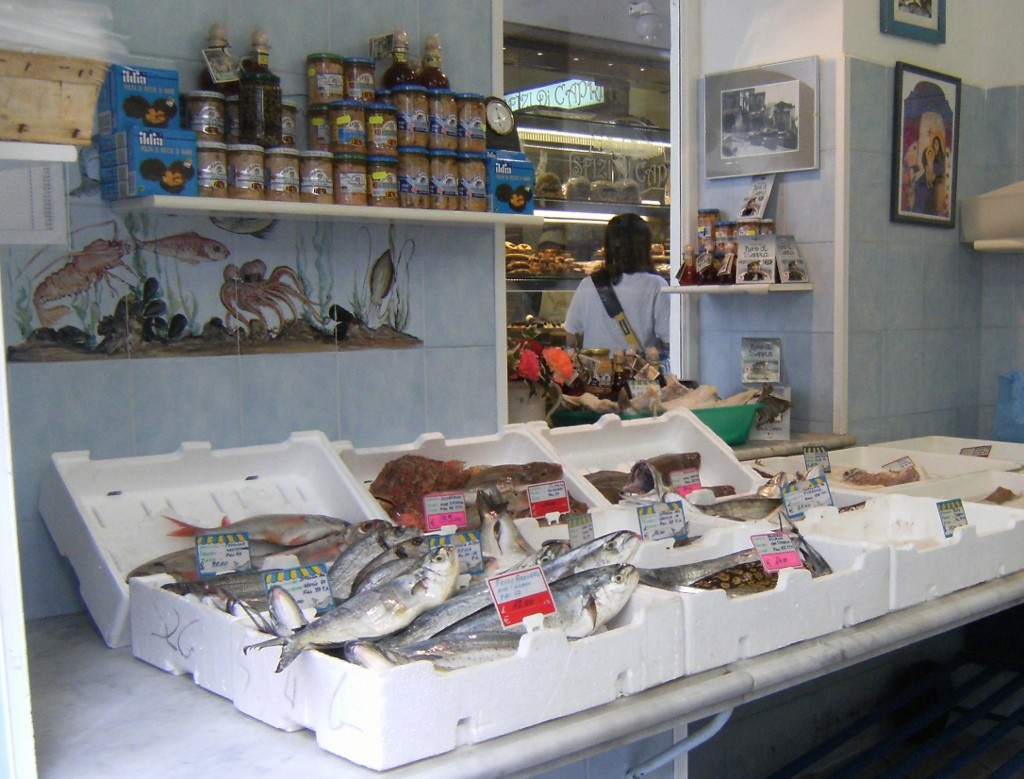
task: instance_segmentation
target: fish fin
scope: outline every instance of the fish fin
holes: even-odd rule
[[[305,647],[306,644],[291,640],[286,640],[284,644],[279,662],[275,670],[276,673],[280,673],[292,663],[301,653]]]
[[[262,649],[274,646],[280,646],[285,644],[286,639],[279,637],[275,637],[270,639],[254,644],[243,647],[243,654],[247,654],[252,650]]]
[[[166,534],[171,537],[190,537],[208,530],[208,529],[182,521],[166,515],[162,516],[179,527],[174,530]],[[223,516],[219,527],[225,527],[231,524],[227,516]]]

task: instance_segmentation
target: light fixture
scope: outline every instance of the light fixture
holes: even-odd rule
[[[634,28],[637,35],[640,40],[648,43],[655,42],[663,26],[662,20],[649,0],[643,0],[639,2],[629,2],[628,9],[628,15],[635,18]]]

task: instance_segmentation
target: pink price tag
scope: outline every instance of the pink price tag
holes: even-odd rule
[[[560,480],[528,486],[527,493],[532,517],[542,517],[551,512],[562,514],[570,512],[570,505],[568,493],[564,480]]]
[[[669,475],[669,484],[679,496],[685,496],[692,492],[701,489],[700,477],[698,468],[686,468],[672,471]]]
[[[533,567],[501,574],[487,579],[489,590],[503,626],[508,627],[519,623],[532,614],[550,615],[556,611],[556,606],[542,570],[538,565]]]
[[[425,523],[426,530],[437,530],[446,526],[465,527],[468,523],[464,495],[459,492],[449,492],[447,493],[432,493],[425,495],[423,499]]]
[[[772,572],[787,568],[800,568],[804,566],[803,562],[794,544],[792,537],[785,533],[770,533],[750,537],[754,547],[766,572]]]

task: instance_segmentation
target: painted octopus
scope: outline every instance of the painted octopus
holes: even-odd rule
[[[259,258],[244,262],[240,267],[232,263],[224,267],[220,298],[227,312],[226,325],[230,326],[232,319],[237,320],[240,325],[245,326],[248,320],[247,313],[262,324],[264,332],[270,332],[266,316],[272,313],[276,317],[278,330],[288,321],[295,321],[300,317],[296,304],[306,306],[312,313],[316,310],[306,295],[301,281],[294,270],[286,266],[278,266],[266,278],[267,264]]]

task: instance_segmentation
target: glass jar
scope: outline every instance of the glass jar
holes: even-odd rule
[[[366,149],[365,112],[365,104],[356,100],[345,99],[331,103],[328,107],[328,119],[330,130],[330,151],[336,154],[347,153],[365,153]]]
[[[439,149],[430,151],[430,180],[431,208],[438,210],[459,210],[459,204],[457,154],[453,151]]]
[[[483,95],[475,93],[460,93],[456,96],[457,116],[457,148],[459,152],[486,152],[485,104]]]
[[[458,120],[456,102],[454,92],[448,89],[427,89],[429,131],[428,148],[456,151],[458,143]]]
[[[396,110],[397,133],[399,146],[419,146],[426,147],[428,140],[429,123],[428,114],[428,103],[426,89],[414,84],[402,84],[392,88],[392,101]]]
[[[374,155],[398,157],[397,127],[396,112],[394,108],[384,103],[375,102],[366,104],[366,151],[368,156]]]
[[[715,225],[719,221],[720,213],[719,209],[714,208],[698,209],[697,227],[698,243],[702,245],[706,244],[709,240],[714,242],[715,238]]]
[[[197,172],[198,192],[199,196],[204,197],[226,198],[228,194],[227,187],[227,147],[224,143],[212,141],[197,141]]]
[[[427,149],[423,147],[400,146],[398,150],[398,164],[399,206],[410,208],[431,208],[430,186],[429,158]]]
[[[239,116],[239,96],[236,94],[225,97],[225,142],[230,145],[239,143],[240,133],[239,127],[240,123]]]
[[[239,104],[239,130],[241,144],[257,144],[266,147],[280,146],[281,140],[281,90],[280,79],[271,73],[258,71],[243,74],[240,87]]]
[[[310,150],[302,152],[300,158],[300,201],[304,203],[333,203],[333,155],[327,151]]]
[[[467,211],[486,212],[487,206],[486,154],[482,152],[466,152],[459,154],[457,159],[459,203],[460,210]]]
[[[311,53],[306,57],[307,91],[307,102],[309,106],[326,104],[345,97],[345,84],[343,59],[340,55],[329,53]]]
[[[196,133],[196,141],[204,141],[223,142],[225,135],[225,105],[224,96],[221,92],[204,90],[191,92],[184,95],[188,129]]]
[[[273,147],[265,150],[264,164],[265,176],[265,189],[264,198],[269,201],[282,202],[300,202],[299,150],[286,147]]]
[[[375,155],[366,157],[367,181],[367,205],[374,206],[398,207],[398,162],[397,157],[382,155]]]
[[[227,146],[228,178],[228,196],[234,198],[253,200],[262,200],[264,196],[264,151],[261,146],[254,144],[236,144]]]
[[[758,235],[760,230],[760,219],[755,217],[744,217],[737,220],[736,225],[736,229],[734,235],[738,237],[750,237]]]
[[[348,153],[334,155],[333,168],[333,196],[335,204],[344,205],[356,205],[363,206],[367,204],[367,163],[365,155]]]
[[[367,57],[348,57],[343,60],[345,87],[345,98],[359,100],[363,102],[373,102],[375,98],[375,72],[374,59]]]
[[[285,100],[281,100],[281,146],[292,148],[297,148],[298,120],[298,108],[296,102]]]
[[[759,225],[759,235],[775,235],[775,223],[774,219],[766,218],[761,218]]]
[[[721,256],[725,254],[725,247],[726,243],[731,242],[735,243],[736,236],[739,235],[738,224],[736,221],[721,221],[716,223],[715,230],[715,235],[716,253]]]
[[[307,146],[310,150],[331,152],[332,146],[331,128],[329,124],[327,103],[307,107],[306,111],[307,121]]]

